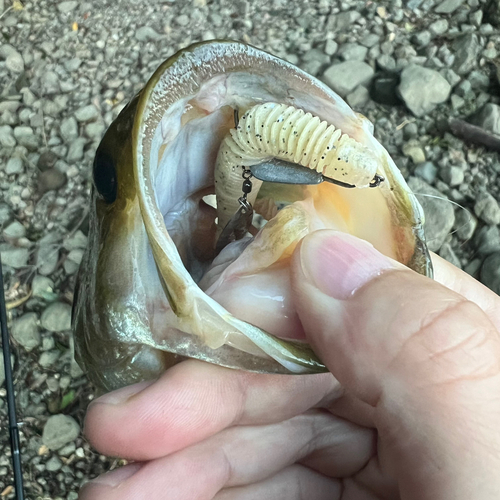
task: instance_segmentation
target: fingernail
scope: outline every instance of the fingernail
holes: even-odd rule
[[[134,463],[122,467],[114,471],[101,475],[85,484],[82,488],[79,494],[79,500],[89,500],[93,498],[97,487],[101,487],[103,486],[111,488],[115,488],[139,471],[143,465],[142,463]]]
[[[91,404],[110,404],[114,405],[121,404],[127,401],[136,395],[144,390],[155,382],[155,380],[142,382],[129,386],[107,393],[94,400]]]
[[[313,233],[305,237],[300,248],[300,263],[305,276],[310,282],[324,293],[336,299],[343,300],[348,298],[369,281],[379,275],[385,270],[398,267],[396,262],[383,255],[367,242],[345,233],[328,230],[322,230]]]

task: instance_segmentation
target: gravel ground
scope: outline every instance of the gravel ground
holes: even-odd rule
[[[397,0],[380,3],[370,1],[302,0],[154,0],[148,3],[131,0],[54,1],[50,0],[0,0],[2,41],[0,47],[0,241],[9,305],[27,496],[31,499],[76,499],[81,482],[121,463],[93,452],[80,433],[85,408],[95,394],[71,356],[72,340],[69,326],[74,277],[86,243],[90,164],[103,131],[164,59],[192,42],[217,38],[234,38],[256,45],[290,61],[322,79],[374,122],[377,137],[387,148],[422,202],[428,218],[427,232],[430,248],[500,293],[500,156],[474,144],[465,144],[449,132],[448,121],[454,116],[477,124],[492,133],[500,134],[500,95],[497,68],[500,45],[500,8],[495,0]],[[13,498],[6,418],[5,388],[0,385],[0,499]]]

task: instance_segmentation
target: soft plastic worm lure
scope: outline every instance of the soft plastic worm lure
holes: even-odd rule
[[[326,178],[351,187],[375,187],[382,179],[377,173],[378,162],[370,150],[334,126],[309,113],[291,106],[275,103],[264,103],[252,107],[239,120],[235,120],[236,126],[223,141],[220,148],[215,170],[215,182],[219,221],[219,227],[224,228],[231,217],[239,208],[238,200],[241,194],[241,170],[270,158],[276,158],[307,167],[320,173]],[[248,200],[253,203],[262,182],[255,179],[252,193]]]

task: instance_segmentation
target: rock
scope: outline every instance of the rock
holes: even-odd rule
[[[84,235],[82,231],[78,230],[70,237],[65,239],[63,243],[64,248],[69,251],[76,249],[85,249],[87,245],[87,236]]]
[[[360,43],[364,46],[368,48],[370,48],[374,46],[379,43],[380,39],[380,36],[374,33],[369,33],[361,39]]]
[[[430,32],[426,30],[420,32],[413,35],[412,37],[412,41],[416,46],[421,48],[426,46],[430,43],[432,36]]]
[[[474,211],[477,216],[487,224],[492,225],[496,225],[500,224],[500,207],[497,201],[491,194],[487,193],[481,193],[477,198],[474,208]]]
[[[9,205],[8,205],[4,203],[0,203],[0,227],[3,226],[11,220],[12,216],[12,211]]]
[[[498,135],[500,135],[500,106],[492,103],[488,103],[482,107],[478,114],[474,118],[474,123],[481,127]]]
[[[80,432],[80,425],[70,416],[60,414],[49,417],[44,427],[42,437],[42,442],[51,450],[57,450],[76,439]]]
[[[15,74],[19,74],[23,73],[24,69],[24,62],[23,58],[20,53],[15,50],[9,54],[6,59],[5,64],[9,71]]]
[[[6,266],[12,267],[14,269],[18,269],[26,266],[28,262],[29,254],[29,250],[26,248],[20,248],[14,247],[10,245],[4,244],[0,245],[0,249],[2,260],[2,264]]]
[[[58,94],[60,91],[60,78],[55,72],[51,71],[46,71],[48,72],[43,73],[40,80],[41,86],[44,93],[48,95],[53,94]]]
[[[55,167],[54,167],[38,174],[38,191],[41,195],[49,191],[59,189],[65,185],[67,181],[66,175]]]
[[[177,24],[184,27],[188,25],[189,23],[189,18],[186,14],[182,14],[182,15],[177,16],[176,20]]]
[[[391,55],[385,54],[381,54],[377,59],[377,65],[383,70],[390,72],[396,70],[396,61]]]
[[[74,249],[68,254],[67,258],[64,263],[64,268],[67,274],[71,275],[77,272],[80,266],[83,257],[84,251],[83,249]]]
[[[345,61],[352,60],[356,60],[363,61],[365,58],[368,50],[365,46],[359,45],[355,43],[344,43],[337,52],[338,56]]]
[[[59,258],[59,250],[57,245],[45,244],[40,244],[37,254],[36,264],[38,272],[42,275],[48,275],[52,273],[56,269]]]
[[[465,100],[461,97],[455,94],[452,94],[451,97],[451,102],[453,110],[456,111],[463,107],[465,104]]]
[[[451,87],[447,80],[436,71],[416,65],[412,64],[404,69],[401,75],[401,82],[398,88],[400,94],[406,105],[415,116],[420,117],[425,115],[433,110],[437,105],[446,101],[450,95]]]
[[[140,28],[135,32],[135,38],[139,41],[141,42],[154,41],[158,40],[162,38],[163,37],[152,28],[148,26],[144,26]]]
[[[88,140],[82,137],[78,137],[70,144],[67,155],[66,159],[68,163],[72,164],[77,162],[83,158],[84,154],[84,148]]]
[[[15,146],[16,145],[16,141],[13,135],[13,131],[11,127],[8,125],[2,125],[4,126],[0,126],[0,144],[5,147],[7,148],[11,148]]]
[[[40,345],[41,337],[39,331],[37,314],[31,311],[30,313],[26,313],[14,321],[12,325],[12,335],[15,340],[27,350],[29,351]]]
[[[427,161],[417,165],[415,168],[415,175],[416,175],[425,181],[429,184],[431,184],[435,181],[437,174],[438,169],[431,161]]]
[[[55,164],[58,158],[56,154],[51,151],[45,151],[41,153],[37,163],[37,166],[40,171],[45,171],[53,167]]]
[[[457,166],[446,166],[441,170],[440,175],[443,181],[444,181],[449,185],[453,187],[461,184],[464,180],[464,170]]]
[[[479,42],[477,35],[473,34],[467,34],[458,38],[453,45],[453,50],[455,54],[455,61],[452,69],[460,75],[464,75],[470,72],[476,65],[478,56],[482,48]]]
[[[48,297],[53,298],[54,294],[54,282],[49,278],[45,276],[40,275],[36,275],[33,280],[31,285],[32,291],[32,296],[41,298],[45,299]]]
[[[445,19],[440,19],[430,24],[429,29],[429,30],[433,35],[438,36],[442,35],[448,31],[449,25],[448,21]]]
[[[455,220],[455,216],[453,206],[449,201],[442,193],[430,186],[422,180],[416,177],[410,177],[408,184],[416,195],[425,213],[425,222],[424,229],[428,246],[431,251],[438,251],[441,247],[452,228]],[[431,195],[432,197],[424,196]]]
[[[24,167],[22,159],[18,157],[12,157],[7,161],[6,168],[6,174],[9,175],[20,174],[24,172]]]
[[[48,368],[52,366],[57,362],[61,355],[61,352],[58,350],[49,350],[51,351],[46,351],[41,354],[39,358],[38,363],[42,368]]]
[[[61,469],[62,465],[62,463],[60,459],[56,456],[52,456],[46,463],[46,470],[50,472],[55,472]]]
[[[76,6],[77,8],[79,2],[76,0],[68,0],[66,1],[60,2],[57,6],[59,12],[64,13],[68,13],[76,9]]]
[[[96,121],[98,122],[89,123],[86,125],[85,130],[87,136],[92,139],[95,138],[99,138],[103,135],[106,128],[104,123],[100,121]]]
[[[405,156],[411,158],[414,164],[421,164],[426,160],[424,151],[418,142],[412,140],[403,145],[402,151]]]
[[[434,9],[436,13],[445,14],[450,14],[452,13],[460,7],[464,2],[464,0],[445,0],[442,2]]]
[[[65,331],[71,329],[71,306],[65,303],[60,302],[56,302],[49,305],[43,312],[41,318],[41,326],[48,331],[57,332]]]
[[[354,23],[361,17],[361,13],[355,10],[352,10],[344,12],[338,14],[336,20],[336,26],[339,31],[350,27]]]
[[[383,73],[375,77],[371,86],[371,98],[375,101],[381,104],[392,105],[399,105],[401,102],[398,96],[397,89],[399,82],[399,76],[387,73]]]
[[[8,240],[16,240],[25,236],[26,234],[26,229],[19,221],[14,221],[8,226],[3,230],[3,236]]]
[[[325,46],[324,51],[326,55],[331,56],[335,54],[338,48],[338,45],[334,40],[330,39],[328,41],[327,39]]]
[[[461,267],[461,263],[454,251],[449,243],[444,243],[441,248],[439,252],[439,255],[446,260],[460,269]]]
[[[455,215],[455,225],[454,225],[457,237],[462,240],[467,241],[471,239],[476,229],[478,222],[476,217],[466,209],[458,209]]]
[[[83,122],[94,120],[101,115],[98,110],[94,105],[91,104],[81,107],[74,112],[75,116],[78,121]]]
[[[482,266],[481,271],[480,278],[482,283],[492,290],[497,294],[500,295],[500,252],[495,252],[497,253],[493,253],[486,258]]]
[[[370,98],[369,92],[367,88],[361,85],[348,95],[347,94],[346,100],[349,105],[352,108],[356,110],[360,110],[369,102]]]
[[[65,142],[70,142],[78,137],[78,124],[75,118],[73,116],[63,119],[60,125],[60,134],[62,138]]]
[[[344,97],[353,91],[357,86],[369,83],[373,77],[374,73],[373,69],[367,64],[361,61],[347,61],[342,63],[333,65],[326,70],[323,78],[326,84],[330,86],[333,90],[343,97]]]
[[[496,226],[483,226],[480,230],[476,231],[474,236],[474,240],[476,247],[478,251],[481,255],[488,255],[494,252],[500,251],[500,229]]]

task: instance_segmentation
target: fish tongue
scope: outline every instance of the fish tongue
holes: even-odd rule
[[[310,211],[313,203],[306,201],[294,203],[284,208],[270,221],[262,229],[255,238],[239,241],[224,250],[214,262],[214,265],[200,283],[205,292],[238,318],[253,324],[275,335],[290,338],[304,338],[303,330],[295,310],[291,296],[290,275],[290,260],[297,243],[312,229]],[[234,255],[244,249],[236,259]]]

